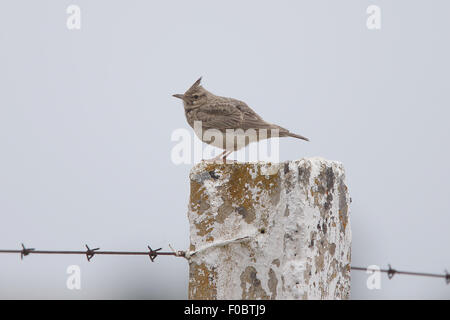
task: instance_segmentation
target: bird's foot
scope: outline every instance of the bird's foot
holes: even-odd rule
[[[237,161],[233,160],[230,160],[226,159],[227,156],[233,152],[231,151],[224,150],[226,151],[223,152],[219,155],[211,159],[205,160],[203,160],[204,162],[208,163],[223,164],[230,163],[234,163]]]

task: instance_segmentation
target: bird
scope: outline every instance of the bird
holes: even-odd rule
[[[191,127],[195,129],[195,122],[201,121],[201,133],[194,130],[198,137],[204,142],[219,148],[224,149],[222,153],[210,161],[218,161],[221,157],[224,163],[227,156],[243,147],[247,146],[250,142],[258,141],[275,136],[282,137],[291,137],[308,141],[309,139],[301,135],[293,133],[283,127],[267,122],[244,102],[233,98],[218,96],[206,90],[201,84],[202,76],[183,94],[172,94],[173,97],[181,99],[183,102],[186,120]],[[257,133],[253,140],[245,139],[246,142],[235,144],[235,136],[249,131]],[[222,135],[222,139],[217,139],[216,135],[212,138],[207,139],[203,133],[207,130],[211,130]],[[261,129],[265,129],[266,136],[261,135]],[[278,135],[271,133],[276,130]]]

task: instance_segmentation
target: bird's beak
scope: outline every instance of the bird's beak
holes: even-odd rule
[[[173,94],[173,98],[174,97],[184,100],[184,95],[182,94]]]

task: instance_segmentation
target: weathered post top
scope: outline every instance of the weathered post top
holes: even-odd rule
[[[190,250],[188,257],[190,270],[189,281],[189,299],[348,299],[350,294],[351,233],[349,219],[349,198],[343,167],[340,163],[319,158],[310,158],[274,164],[266,163],[246,163],[214,164],[203,162],[195,166],[190,173],[191,189],[188,216],[190,224]]]

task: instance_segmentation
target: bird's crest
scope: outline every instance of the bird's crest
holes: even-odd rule
[[[188,94],[193,92],[197,90],[200,86],[200,85],[202,78],[201,76],[186,92],[185,95],[189,95]]]

